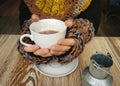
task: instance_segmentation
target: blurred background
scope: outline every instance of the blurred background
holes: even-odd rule
[[[107,36],[116,37],[120,36],[120,0],[101,0],[102,2],[102,13],[101,11],[102,16],[101,21],[98,32],[96,35],[97,36]],[[20,34],[20,28],[18,19],[19,13],[19,8],[20,0],[0,0],[0,34]]]

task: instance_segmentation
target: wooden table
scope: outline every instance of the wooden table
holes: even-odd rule
[[[69,75],[64,77],[56,78],[48,77],[42,74],[36,70],[36,67],[27,60],[20,56],[20,55],[17,50],[17,41],[19,37],[19,35],[13,35],[1,34],[0,37],[0,86],[80,86],[81,80],[81,73],[84,69],[86,67],[90,64],[90,59],[91,55],[96,53],[96,51],[102,52],[105,53],[109,52],[112,55],[114,63],[110,71],[113,76],[114,76],[113,85],[114,86],[120,86],[120,37],[94,37],[93,40],[86,44],[83,52],[79,57],[79,64],[77,68],[74,72]],[[114,77],[118,76],[117,77],[117,78]]]

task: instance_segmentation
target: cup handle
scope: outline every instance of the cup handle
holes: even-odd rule
[[[24,45],[25,46],[31,46],[33,44],[28,44],[24,42],[23,43],[23,38],[26,37],[30,38],[33,42],[33,36],[29,34],[23,34],[20,38],[20,43]]]

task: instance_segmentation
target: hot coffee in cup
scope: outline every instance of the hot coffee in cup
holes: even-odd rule
[[[37,22],[32,23],[30,26],[30,30],[31,34],[25,34],[20,37],[20,41],[23,45],[27,46],[31,46],[31,44],[24,43],[22,40],[24,37],[28,37],[42,48],[49,48],[53,45],[56,44],[59,39],[64,38],[66,34],[66,30],[67,28],[64,22],[56,19],[43,19],[41,20],[40,20]]]
[[[57,33],[60,31],[54,30],[48,30],[39,32],[41,34],[49,34],[47,35]]]

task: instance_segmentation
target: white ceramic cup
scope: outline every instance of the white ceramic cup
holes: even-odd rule
[[[37,22],[32,23],[30,26],[30,30],[31,34],[25,34],[21,35],[20,40],[21,44],[25,45],[26,46],[31,46],[31,44],[26,44],[28,43],[23,42],[23,38],[26,37],[30,38],[30,39],[36,43],[36,44],[40,46],[40,48],[49,48],[53,45],[56,44],[59,39],[64,38],[66,34],[66,30],[67,28],[64,22],[60,20],[54,19],[43,19],[41,20],[40,20]],[[40,34],[39,32],[45,31],[47,30],[52,30],[57,31],[57,33],[49,34]]]

